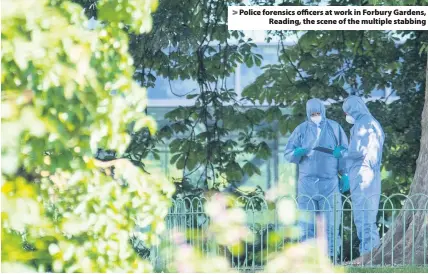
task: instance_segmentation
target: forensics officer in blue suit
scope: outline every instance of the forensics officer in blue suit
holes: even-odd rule
[[[300,210],[309,212],[309,218],[299,221],[303,235],[302,240],[315,237],[314,210],[325,214],[327,222],[328,250],[330,257],[336,258],[341,244],[339,231],[341,218],[341,211],[342,207],[338,176],[339,172],[342,176],[343,192],[349,187],[349,181],[346,172],[346,166],[344,161],[337,159],[331,154],[312,149],[319,146],[331,149],[333,151],[335,147],[339,147],[348,148],[348,142],[347,137],[342,127],[336,122],[326,118],[326,113],[324,104],[318,99],[313,98],[307,101],[306,108],[307,120],[295,128],[288,141],[285,153],[285,157],[289,162],[297,164],[299,169],[298,188],[298,206]]]
[[[346,160],[349,177],[353,212],[358,237],[360,241],[360,255],[369,252],[380,244],[379,232],[376,223],[376,218],[378,211],[381,192],[381,165],[383,146],[385,137],[384,132],[379,122],[373,117],[362,99],[356,96],[349,96],[343,104],[343,110],[346,115],[346,120],[354,126],[351,129],[349,147],[346,149],[339,146],[335,148],[334,155],[337,159],[342,159]]]

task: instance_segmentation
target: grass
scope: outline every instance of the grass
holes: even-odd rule
[[[428,266],[423,267],[421,266],[399,266],[395,267],[346,267],[345,270],[348,273],[428,273]]]

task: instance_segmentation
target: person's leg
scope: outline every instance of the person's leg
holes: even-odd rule
[[[371,252],[372,250],[380,245],[380,240],[378,228],[376,223],[379,206],[380,198],[380,192],[374,192],[374,190],[370,196],[368,192],[366,195],[368,197],[366,206],[365,207],[367,210],[364,211],[363,234],[363,243],[359,253],[365,254],[363,253]],[[379,184],[380,187],[380,181]]]
[[[372,176],[359,176],[354,178],[364,179],[357,183],[351,185],[351,195],[354,218],[354,222],[357,230],[357,235],[360,241],[360,255],[369,252],[380,244],[379,232],[376,223],[377,215],[379,207],[380,195],[380,172],[375,172]],[[359,172],[363,174],[369,171],[363,169]],[[368,177],[371,180],[367,180]]]
[[[313,196],[315,192],[314,186],[314,182],[308,178],[303,180],[299,180],[298,191],[298,197],[297,197],[299,213],[299,226],[301,230],[301,235],[300,240],[304,241],[315,237],[315,212],[317,208],[317,203],[313,200]]]
[[[316,203],[310,197],[306,196],[300,195],[298,199],[299,217],[299,226],[301,230],[301,241],[304,241],[308,239],[314,238],[315,232],[315,223],[314,221],[315,217]]]
[[[320,206],[324,214],[326,222],[326,233],[328,240],[328,254],[332,259],[336,260],[340,250],[341,244],[340,227],[341,223],[342,209],[342,201],[341,196],[338,185],[338,181],[335,177],[334,179],[328,180],[323,181],[320,189],[323,194],[323,198],[320,202]]]
[[[340,192],[336,190],[335,194],[330,196],[330,204],[333,206],[330,209],[328,219],[328,224],[329,246],[329,256],[337,260],[342,244],[342,239],[340,233],[340,226],[342,222],[342,198]]]

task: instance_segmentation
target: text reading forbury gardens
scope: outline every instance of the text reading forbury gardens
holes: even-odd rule
[[[369,10],[365,9],[361,10],[352,9],[336,11],[334,10],[329,10],[325,11],[305,9],[299,10],[269,10],[263,9],[262,11],[253,9],[245,10],[240,9],[239,15],[247,15],[284,16],[335,16],[333,15],[341,16],[378,16],[389,17],[393,15],[396,16],[426,16],[425,11],[415,11],[411,9],[405,10],[396,9],[392,10]],[[419,24],[425,26],[427,21],[408,18],[389,20],[382,20],[378,18],[372,18],[370,19],[365,19],[357,21],[349,21],[353,24],[382,24],[380,25],[389,24]],[[302,21],[288,18],[280,19],[269,18],[269,24],[293,24],[297,26],[301,24]],[[304,24],[338,24],[337,20],[333,19],[324,19],[310,20],[310,17],[309,17],[304,19]]]

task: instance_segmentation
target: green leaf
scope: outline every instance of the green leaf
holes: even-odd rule
[[[185,168],[186,156],[185,158],[184,154],[181,154],[179,157],[178,162],[177,160],[176,165],[177,169],[183,170]]]
[[[248,68],[250,68],[254,65],[253,58],[251,56],[247,56],[245,60],[245,63]]]
[[[198,156],[193,153],[190,153],[187,160],[186,167],[189,171],[192,171],[196,166],[198,162],[197,157]]]
[[[258,146],[258,148],[256,156],[261,159],[267,160],[271,155],[271,151],[267,143],[265,142],[261,142]]]
[[[260,67],[262,63],[262,59],[255,56],[254,59],[254,63],[255,61],[256,66]]]
[[[282,116],[282,113],[279,107],[275,106],[274,107],[270,107],[266,112],[266,120],[270,122],[274,121],[275,120],[280,120]]]
[[[176,163],[179,158],[182,154],[177,154],[179,153],[175,154],[171,157],[170,161],[170,165],[171,163],[172,165]]]
[[[251,175],[255,174],[261,175],[261,172],[259,168],[252,163],[251,162],[247,162],[243,167],[243,171],[247,174],[249,175],[247,176],[253,176]]]
[[[159,130],[158,133],[159,138],[165,138],[170,139],[173,135],[173,131],[171,127],[169,126],[165,126]]]
[[[175,153],[179,151],[181,146],[182,146],[183,142],[184,143],[182,139],[174,139],[169,145],[169,147],[171,151],[171,153]]]
[[[239,164],[235,162],[232,162],[228,164],[226,168],[226,174],[229,181],[240,181],[243,177],[243,171]]]

